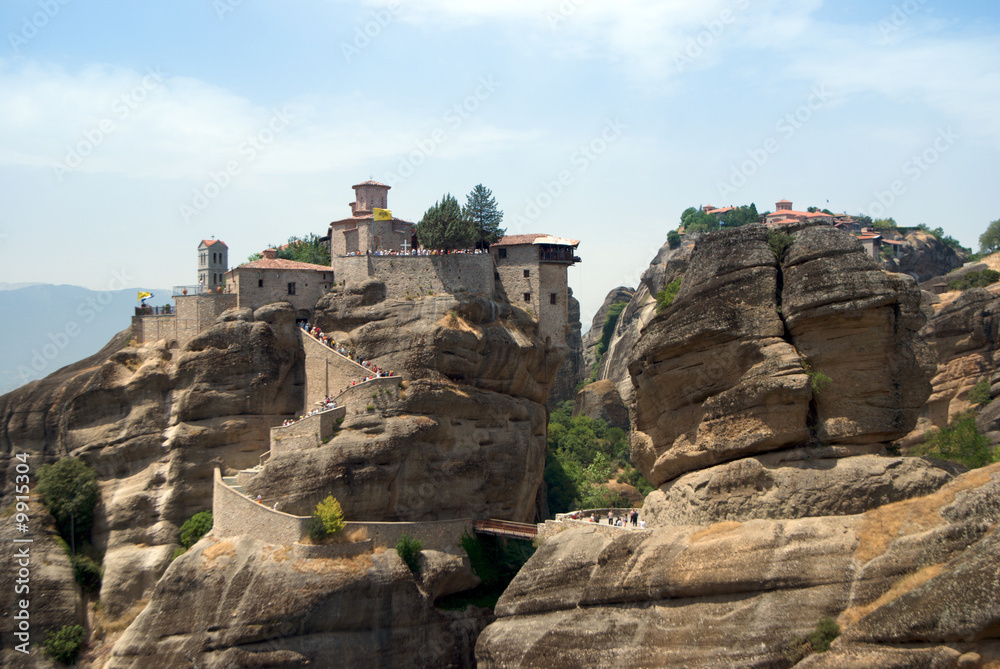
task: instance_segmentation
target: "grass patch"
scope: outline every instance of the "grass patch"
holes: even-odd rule
[[[680,289],[682,281],[682,277],[678,277],[664,287],[665,288],[656,295],[656,312],[659,313],[671,306],[676,296]]]

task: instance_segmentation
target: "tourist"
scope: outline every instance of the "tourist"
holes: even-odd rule
[[[258,494],[256,500],[257,503],[262,504],[263,504],[262,497],[262,495]]]
[[[611,525],[613,524],[613,513],[610,509],[608,512],[608,524]]]
[[[646,523],[644,519],[642,519],[639,521],[639,525],[640,529],[645,529],[646,527]]]

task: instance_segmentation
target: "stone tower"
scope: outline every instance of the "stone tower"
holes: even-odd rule
[[[228,270],[228,248],[222,240],[212,239],[208,240],[202,240],[198,247],[198,284],[203,292],[216,292],[217,288],[225,285],[225,274]]]

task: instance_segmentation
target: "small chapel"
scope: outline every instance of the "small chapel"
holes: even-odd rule
[[[351,217],[331,222],[329,226],[329,233],[331,256],[365,255],[379,251],[408,251],[416,246],[416,225],[412,222],[393,217],[390,212],[376,212],[375,209],[388,210],[387,197],[390,186],[373,180],[369,180],[352,186],[355,192],[355,201],[349,203],[351,210]]]

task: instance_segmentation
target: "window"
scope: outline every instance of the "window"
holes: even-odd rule
[[[526,269],[524,271],[523,269],[523,274],[524,278],[526,278],[530,277],[530,270]]]
[[[262,279],[258,279],[258,287],[263,287],[263,279],[261,278]]]
[[[530,302],[531,300],[531,292],[527,292],[523,294],[524,301],[526,302]]]
[[[501,258],[507,258],[507,249],[505,248],[500,248],[502,249],[498,249],[498,257]]]
[[[288,282],[288,294],[291,295],[295,295],[296,293],[296,285],[294,282],[290,282],[289,284]]]
[[[550,304],[555,305],[557,302],[557,294],[555,293],[551,293],[550,296]]]

